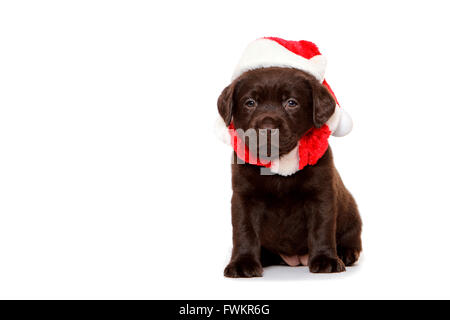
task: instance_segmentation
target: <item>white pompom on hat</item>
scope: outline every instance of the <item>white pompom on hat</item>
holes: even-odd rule
[[[237,78],[246,71],[262,68],[273,67],[284,67],[295,68],[311,74],[328,89],[335,99],[336,103],[335,112],[327,122],[327,124],[333,136],[341,137],[347,135],[352,129],[353,125],[351,117],[340,107],[333,92],[325,80],[326,60],[314,43],[307,41],[290,41],[274,37],[266,37],[255,40],[248,45],[243,54],[233,73],[232,80]]]

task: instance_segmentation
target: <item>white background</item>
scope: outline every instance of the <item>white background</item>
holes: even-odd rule
[[[259,1],[4,1],[0,6],[0,298],[181,298],[287,299],[340,298],[450,298],[450,231],[448,123],[450,112],[448,75],[450,70],[449,11],[446,1],[377,1],[372,4],[360,1]],[[353,132],[345,138],[331,138],[337,168],[359,204],[364,224],[363,240],[364,254],[358,265],[339,275],[312,275],[304,268],[274,267],[266,269],[264,278],[245,280],[225,279],[222,274],[231,250],[230,197],[230,149],[214,138],[213,127],[217,114],[216,99],[228,82],[235,64],[247,43],[260,36],[277,36],[289,39],[315,41],[329,60],[326,77],[343,107],[352,115],[355,124]]]

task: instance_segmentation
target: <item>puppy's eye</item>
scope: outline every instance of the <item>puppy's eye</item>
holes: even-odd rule
[[[287,99],[285,106],[288,107],[293,108],[298,106],[299,105],[297,101],[294,99],[289,99],[288,101]]]
[[[247,99],[245,103],[246,106],[252,108],[256,106],[256,101],[252,99]]]

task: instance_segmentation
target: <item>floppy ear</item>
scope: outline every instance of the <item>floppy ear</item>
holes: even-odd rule
[[[229,126],[231,122],[232,118],[233,104],[233,95],[235,84],[236,83],[232,83],[223,90],[219,97],[217,102],[219,114],[223,119],[227,127],[228,126]]]
[[[336,103],[334,99],[328,90],[324,86],[317,82],[312,84],[313,102],[313,122],[315,127],[319,128],[326,123],[328,119],[332,116],[335,110]]]

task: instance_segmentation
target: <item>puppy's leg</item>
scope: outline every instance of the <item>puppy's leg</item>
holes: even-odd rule
[[[343,261],[346,266],[351,266],[359,259],[360,253],[362,250],[360,244],[360,239],[358,234],[356,230],[350,230],[348,233],[344,234],[342,238],[341,238],[343,242],[339,244],[337,249],[339,258]]]
[[[339,213],[337,235],[337,247],[338,255],[342,260],[346,266],[352,266],[359,258],[361,250],[362,252],[361,236],[362,224],[356,204],[351,195],[351,200]]]
[[[246,200],[240,195],[234,192],[232,200],[232,214],[233,236],[233,248],[231,260],[224,271],[224,276],[233,278],[244,277],[258,277],[262,276],[263,271],[260,259],[261,247],[258,234],[259,230],[259,213],[256,206],[252,205],[250,201]]]
[[[336,237],[336,214],[332,199],[325,199],[319,202],[316,201],[312,203],[308,218],[308,230],[309,266],[310,271],[314,273],[332,273],[345,271],[345,266],[341,259],[337,256]]]

